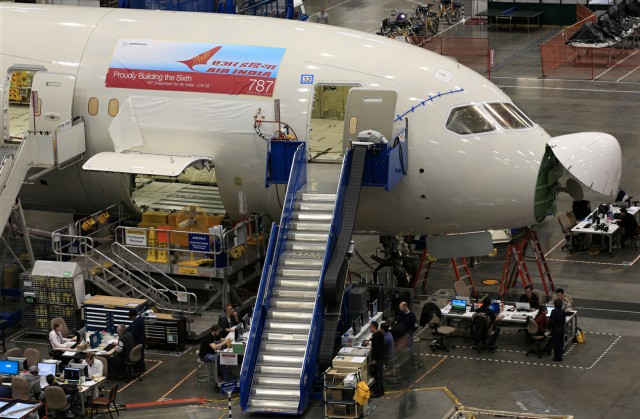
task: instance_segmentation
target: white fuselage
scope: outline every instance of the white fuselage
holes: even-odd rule
[[[504,130],[497,123],[494,131],[472,135],[459,135],[445,128],[448,114],[453,107],[471,103],[510,102],[509,98],[487,79],[448,58],[390,39],[327,25],[240,16],[114,9],[13,5],[3,3],[0,7],[2,33],[1,68],[5,75],[9,67],[22,64],[41,64],[50,72],[76,75],[72,114],[85,117],[88,156],[115,148],[107,130],[114,119],[108,115],[108,103],[116,98],[121,107],[130,96],[165,97],[172,101],[211,100],[264,102],[264,109],[273,109],[273,98],[281,100],[281,120],[289,124],[304,141],[308,136],[314,85],[300,84],[301,74],[314,74],[314,84],[353,84],[372,89],[391,89],[398,93],[397,114],[402,114],[432,94],[462,87],[463,92],[444,96],[410,113],[409,173],[390,193],[381,188],[364,188],[360,206],[357,229],[389,233],[437,234],[522,226],[534,223],[534,189],[549,136],[540,126],[519,130]],[[118,41],[124,39],[216,43],[286,48],[271,97],[105,87],[105,79]],[[237,215],[237,191],[246,191],[251,212],[269,212],[275,219],[280,212],[274,188],[264,188],[266,142],[252,132],[252,120],[237,120],[241,133],[202,132],[197,125],[197,108],[192,116],[176,115],[174,120],[159,120],[136,150],[156,154],[212,156],[222,199],[231,215]],[[22,203],[51,208],[96,210],[119,201],[130,201],[130,177],[123,175],[84,172],[79,164],[58,174],[45,177],[46,184],[24,185]],[[88,113],[89,98],[98,98],[100,108],[94,117]],[[437,72],[451,75],[447,77],[436,76]]]

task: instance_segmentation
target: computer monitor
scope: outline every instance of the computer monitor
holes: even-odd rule
[[[96,332],[89,336],[90,347],[93,349],[97,348],[100,345],[101,341],[101,337],[100,333]]]
[[[29,366],[28,365],[27,359],[23,357],[7,357],[8,360],[15,361],[19,362],[19,364],[23,370],[28,370]]]
[[[461,296],[457,295],[455,297],[456,300],[464,300],[466,301],[466,305],[470,305],[471,302],[470,297],[465,296]]]
[[[353,334],[354,336],[359,334],[362,328],[362,322],[359,316],[352,322]]]
[[[491,310],[496,314],[500,314],[500,303],[496,302],[493,302],[490,307]]]
[[[0,375],[18,375],[20,370],[20,362],[11,360],[0,360]]]
[[[368,323],[369,321],[369,308],[367,307],[360,312],[360,317],[362,325],[364,325]]]
[[[39,362],[37,365],[39,370],[38,374],[39,376],[43,376],[45,377],[50,374],[55,376],[57,371],[57,363]]]
[[[82,329],[77,330],[75,334],[77,339],[76,342],[80,343],[85,341],[86,331],[86,327],[80,328]]]
[[[369,305],[370,317],[373,318],[378,312],[378,300],[376,299],[369,303]]]
[[[466,311],[466,308],[467,304],[466,300],[460,299],[453,299],[451,303],[451,306],[452,310],[461,311]]]
[[[80,378],[80,369],[76,368],[65,368],[64,371],[64,380],[70,383],[75,383],[79,382]]]
[[[67,365],[71,368],[76,368],[80,370],[85,377],[87,377],[89,376],[88,371],[88,365],[80,363],[73,363],[71,362]]]

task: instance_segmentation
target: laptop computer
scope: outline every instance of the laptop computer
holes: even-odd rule
[[[531,307],[529,302],[516,302],[515,305],[517,311],[531,311]]]
[[[459,313],[465,313],[466,311],[467,301],[462,299],[453,299],[451,303],[451,308],[450,312]]]

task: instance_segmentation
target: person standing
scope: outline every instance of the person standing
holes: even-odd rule
[[[372,334],[370,341],[371,349],[371,368],[372,374],[375,380],[373,387],[372,397],[382,397],[385,393],[383,380],[384,372],[384,357],[385,347],[384,336],[381,330],[379,330],[378,323],[375,321],[371,321],[369,328]]]
[[[565,329],[566,314],[563,308],[563,303],[562,299],[556,299],[554,302],[554,308],[552,311],[548,322],[551,335],[551,340],[554,354],[553,361],[561,362],[563,356]]]
[[[231,329],[240,323],[239,317],[237,312],[236,312],[231,304],[227,304],[225,307],[225,312],[224,316],[221,316],[218,323],[222,330],[222,337],[227,337],[229,333],[235,329]]]
[[[134,341],[134,346],[142,344],[141,357],[137,364],[134,368],[135,372],[144,372],[145,370],[144,352],[146,341],[146,332],[144,318],[140,316],[137,311],[133,309],[129,311],[129,318],[132,320],[132,324],[128,327],[128,331],[130,332],[133,337]]]
[[[127,329],[124,324],[118,325],[116,330],[119,337],[115,355],[109,358],[109,371],[111,376],[121,379],[124,373],[124,364],[128,361],[130,353],[135,345],[133,336]]]
[[[402,329],[401,333],[410,335],[412,341],[414,333],[417,329],[417,318],[415,314],[411,312],[408,306],[408,303],[403,301],[399,305],[399,312],[396,317],[396,326],[398,326]]]
[[[326,11],[324,7],[321,7],[319,12],[316,17],[316,22],[322,24],[329,24],[329,15]]]
[[[389,329],[389,323],[384,322],[379,326],[382,332],[384,337],[384,359],[386,363],[393,359],[395,355],[395,346],[393,337]]]

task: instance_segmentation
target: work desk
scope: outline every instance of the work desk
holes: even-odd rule
[[[537,19],[538,26],[541,27],[541,22],[540,17],[545,11],[525,10],[518,10],[514,7],[502,10],[500,9],[490,9],[477,13],[476,16],[487,17],[490,24],[491,18],[495,19],[496,26],[495,27],[497,32],[497,25],[500,20],[505,20],[509,25],[510,31],[512,26],[516,26],[512,18],[518,18],[526,20],[527,30],[529,32],[530,23],[531,19]]]
[[[499,325],[510,327],[525,327],[527,317],[535,317],[537,310],[522,312],[516,311],[514,305],[505,304],[503,309],[500,314],[502,317],[499,321]],[[453,320],[461,320],[470,322],[475,312],[471,312],[471,307],[467,306],[465,313],[451,312],[451,304],[449,304],[441,310],[444,319],[449,323]],[[569,344],[574,338],[577,332],[577,311],[574,311],[566,317],[565,332],[565,346]],[[547,316],[551,314],[551,309],[548,309]]]
[[[570,234],[569,248],[571,253],[575,252],[574,236],[583,235],[587,235],[589,239],[588,246],[592,245],[594,235],[602,238],[601,248],[605,248],[605,238],[608,238],[608,247],[610,256],[614,256],[613,245],[613,238],[620,228],[614,221],[615,219],[615,215],[620,213],[620,207],[611,206],[610,211],[612,220],[608,220],[604,217],[600,217],[600,225],[605,224],[608,226],[607,231],[599,230],[601,229],[595,230],[596,225],[594,221],[597,213],[597,209],[571,229]],[[627,212],[637,218],[640,216],[640,207],[632,207],[627,208]]]

